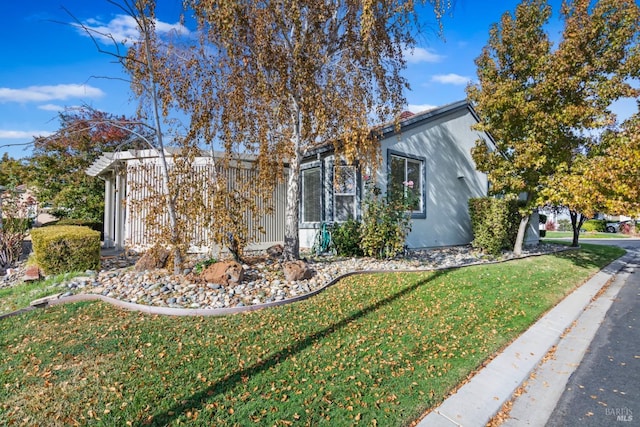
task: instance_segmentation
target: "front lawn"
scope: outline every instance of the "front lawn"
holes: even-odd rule
[[[152,316],[120,310],[100,302],[71,304],[31,312],[0,321],[0,425],[157,425],[354,425],[405,426],[437,403],[487,359],[501,349],[574,288],[624,252],[618,248],[585,245],[581,250],[502,263],[427,273],[395,273],[354,276],[301,303],[223,318],[185,318]]]
[[[33,300],[63,292],[66,290],[61,288],[60,284],[67,280],[74,278],[84,273],[77,273],[71,273],[56,275],[49,278],[30,282],[25,282],[12,286],[0,289],[0,315],[5,314],[23,308],[28,307]]]

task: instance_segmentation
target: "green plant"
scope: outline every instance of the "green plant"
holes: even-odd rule
[[[210,258],[199,262],[195,264],[192,271],[197,274],[199,274],[209,266],[216,263],[218,259],[214,258]]]
[[[571,221],[567,219],[560,219],[559,221],[558,219],[558,224],[557,231],[572,231],[572,228]]]
[[[54,226],[31,230],[34,253],[39,267],[47,274],[56,274],[76,271],[95,270],[100,267],[100,233],[86,227],[74,226]]]
[[[605,232],[606,230],[606,221],[602,220],[588,220],[582,225],[582,229],[587,232]]]
[[[350,219],[345,222],[334,224],[331,229],[332,242],[338,256],[362,256],[363,252],[361,245],[362,241],[361,232],[362,223],[353,219]]]
[[[364,255],[380,258],[388,258],[396,256],[404,251],[406,237],[411,228],[411,208],[415,203],[411,192],[391,191],[385,198],[378,187],[373,186],[368,189],[364,204],[363,218],[361,228],[361,245]]]
[[[469,199],[469,210],[474,237],[472,244],[475,248],[479,249],[488,254],[496,255],[500,253],[502,249],[513,247],[516,237],[519,218],[518,201],[511,199],[499,199],[491,197],[483,197]]]

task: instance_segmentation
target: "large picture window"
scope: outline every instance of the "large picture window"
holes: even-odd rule
[[[306,223],[321,222],[322,198],[321,167],[314,167],[302,170],[302,209],[301,216],[302,222]]]
[[[389,167],[388,184],[388,194],[392,197],[410,197],[413,203],[411,207],[412,213],[416,216],[421,216],[426,214],[424,203],[425,167],[425,163],[424,159],[411,157],[389,151],[388,156]]]
[[[357,181],[356,168],[353,166],[334,166],[334,220],[337,222],[343,222],[356,217],[356,197]]]

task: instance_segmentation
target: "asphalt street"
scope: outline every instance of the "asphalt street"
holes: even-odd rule
[[[519,394],[513,402],[508,418],[501,427],[542,426],[554,427],[593,426],[640,426],[640,314],[638,309],[640,302],[640,239],[626,239],[581,239],[579,243],[587,243],[620,246],[629,252],[622,259],[621,268],[599,297],[594,299],[559,341],[553,353],[537,367],[525,384],[524,392]]]
[[[550,416],[547,423],[548,427],[567,426],[633,426],[640,425],[640,269],[637,263],[640,259],[636,256],[635,263],[629,263],[621,273],[627,273],[625,282],[614,300],[579,366],[569,379],[564,392]],[[615,241],[617,245],[636,252],[640,249],[640,240],[619,239]],[[602,244],[606,242],[594,240],[587,242]],[[606,240],[609,245],[614,242]]]

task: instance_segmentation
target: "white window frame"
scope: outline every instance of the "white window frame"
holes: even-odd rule
[[[393,157],[404,160],[404,175],[403,182],[409,181],[407,174],[407,161],[410,161],[419,163],[419,173],[418,175],[420,179],[419,188],[420,190],[418,194],[419,198],[418,205],[419,209],[413,210],[411,212],[412,218],[426,218],[426,158],[392,150],[388,150],[387,155],[387,181],[387,189],[389,190],[391,183],[392,176],[391,165]]]
[[[323,221],[323,211],[324,207],[323,198],[323,185],[322,168],[320,164],[314,164],[301,169],[301,177],[300,181],[301,193],[301,198],[300,202],[301,206],[300,213],[300,222],[307,224],[316,224]],[[318,173],[318,181],[320,196],[317,215],[319,220],[307,221],[307,212],[305,206],[306,193],[305,182],[305,173],[315,172]]]
[[[334,175],[333,192],[333,217],[334,221],[339,223],[347,221],[350,218],[338,218],[337,205],[338,207],[337,198],[340,197],[352,197],[350,217],[352,219],[356,219],[357,211],[357,193],[358,179],[356,166],[352,165],[334,165],[333,170]],[[349,171],[348,176],[353,179],[351,183],[338,182],[347,176],[345,171]]]

